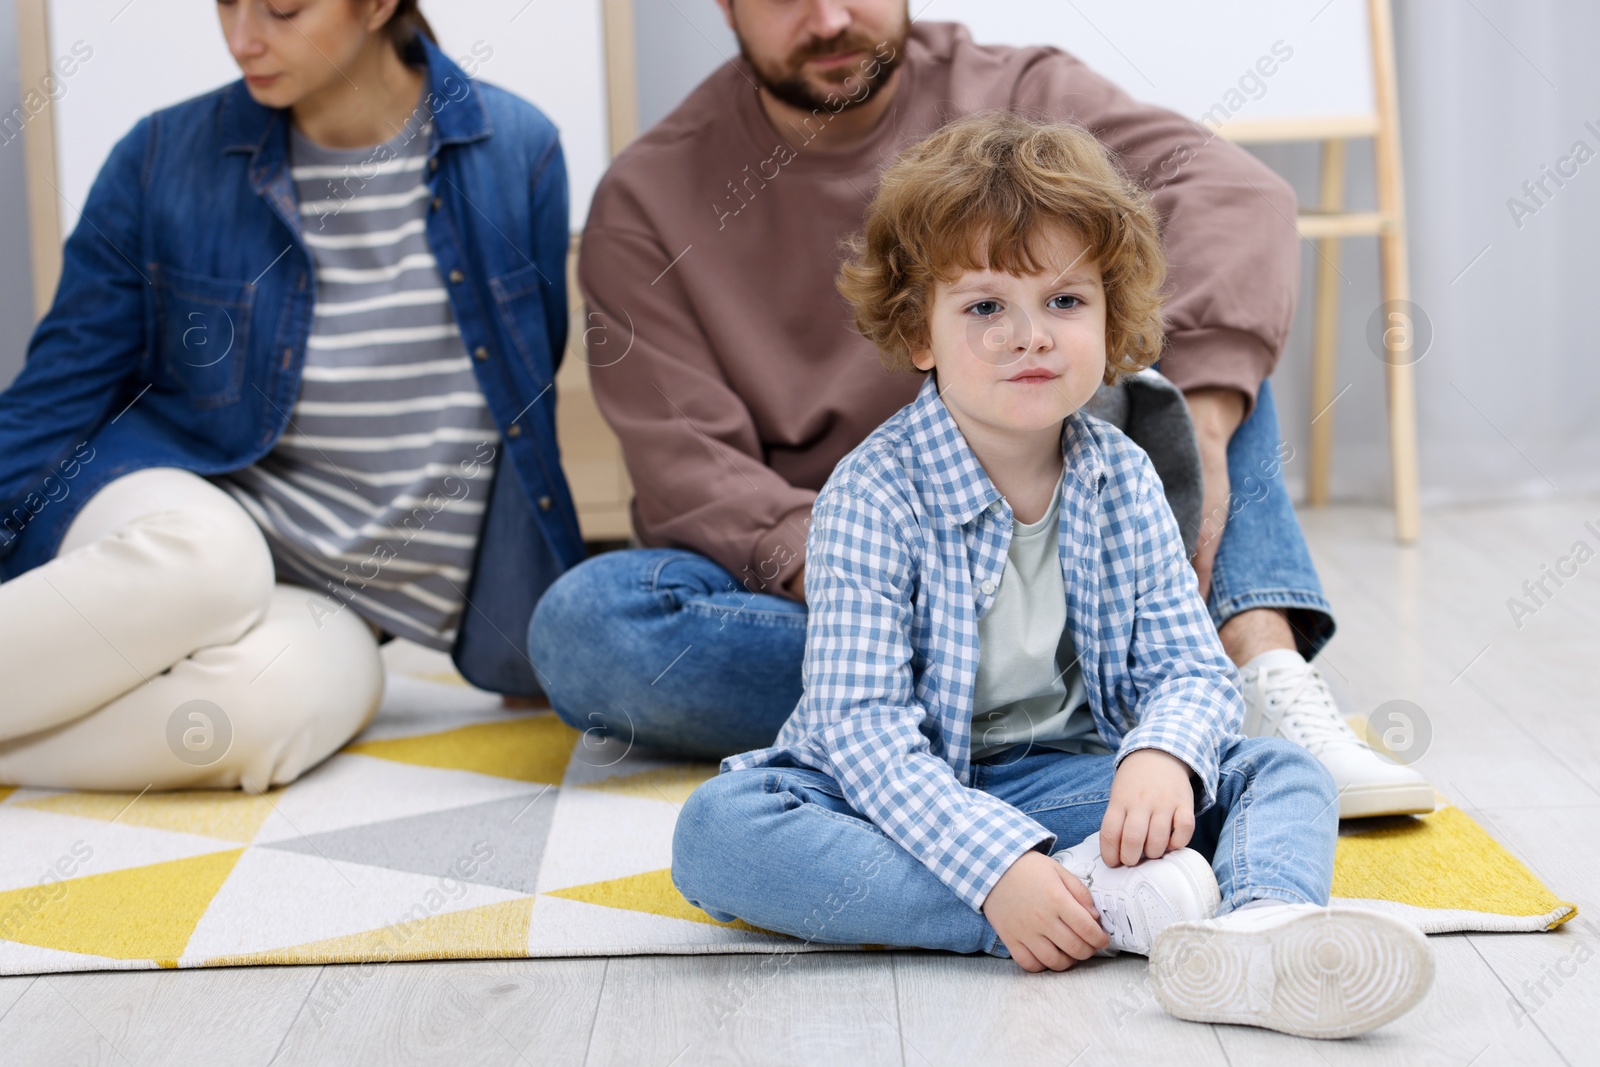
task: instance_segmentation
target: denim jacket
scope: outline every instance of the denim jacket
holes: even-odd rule
[[[285,428],[299,390],[317,288],[312,256],[304,240],[288,163],[288,113],[255,103],[241,80],[144,118],[113,149],[91,189],[78,224],[65,246],[63,271],[53,305],[31,339],[25,367],[0,398],[0,576],[11,578],[52,559],[71,520],[96,491],[121,475],[152,466],[173,466],[208,477],[246,467],[266,455]],[[410,58],[427,66],[423,102],[434,114],[427,179],[434,194],[426,232],[483,395],[503,437],[453,658],[467,679],[490,690],[528,695],[540,691],[523,649],[527,620],[547,585],[585,555],[580,531],[557,451],[553,381],[567,336],[566,261],[570,232],[566,171],[556,129],[536,108],[502,89],[471,80],[430,42],[420,38]]]
[[[724,759],[722,771],[790,764],[818,769],[834,777],[843,797],[977,910],[1008,866],[1027,850],[1054,845],[1054,836],[1035,819],[971,785],[971,717],[980,651],[978,621],[992,605],[1004,572],[1014,518],[1011,507],[989,480],[929,377],[913,402],[897,412],[840,462],[817,497],[808,534],[805,585],[809,611],[801,700],[771,747]],[[1119,430],[1081,411],[1063,421],[1064,468],[1057,535],[1069,629],[1099,737],[1121,759],[1136,749],[1156,747],[1191,768],[1203,792],[1202,808],[1215,803],[1221,750],[1240,728],[1244,710],[1236,675],[1207,612],[1159,477],[1146,454]]]

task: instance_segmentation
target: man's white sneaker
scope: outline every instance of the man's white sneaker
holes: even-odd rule
[[[1086,886],[1100,914],[1101,926],[1109,936],[1111,953],[1125,951],[1148,956],[1159,932],[1174,922],[1203,919],[1214,915],[1220,903],[1220,891],[1210,864],[1195,849],[1179,849],[1154,860],[1146,859],[1135,866],[1110,867],[1102,860],[1097,832],[1071,848],[1061,850],[1051,855]]]
[[[1344,722],[1321,673],[1292,650],[1277,650],[1255,657],[1240,671],[1246,710],[1242,733],[1248,736],[1277,736],[1303,746],[1329,770],[1338,789],[1340,818],[1427,813],[1435,809],[1435,792],[1427,780],[1413,768],[1391,762],[1376,752]]]
[[[1409,1011],[1430,989],[1434,972],[1433,954],[1422,933],[1406,922],[1377,912],[1345,907],[1326,908],[1307,904],[1273,904],[1237,910],[1219,918],[1172,924],[1159,935],[1150,958],[1150,977],[1159,1002],[1173,1016],[1199,1022],[1251,1025],[1311,1038],[1340,1038],[1367,1032]]]

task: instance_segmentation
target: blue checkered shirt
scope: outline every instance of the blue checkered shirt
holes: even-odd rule
[[[801,699],[772,746],[727,758],[721,770],[798,765],[831,774],[847,800],[977,910],[1008,866],[1030,849],[1051,850],[1056,839],[1041,823],[971,785],[970,731],[980,646],[977,621],[992,604],[1007,558],[1014,513],[986,475],[929,377],[913,402],[896,413],[839,463],[815,502],[808,538],[805,583],[809,612]],[[1221,749],[1241,726],[1243,707],[1235,669],[1222,650],[1158,477],[1145,453],[1115,427],[1079,411],[1063,422],[1064,470],[1059,524],[1068,624],[1099,735],[1119,760],[1140,747],[1167,751],[1190,767],[1205,791],[1201,811],[1215,802]]]

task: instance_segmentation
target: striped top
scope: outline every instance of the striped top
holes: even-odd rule
[[[499,438],[456,324],[425,230],[431,195],[424,177],[432,121],[423,116],[382,146],[354,149],[325,149],[292,130],[290,159],[304,233],[315,263],[316,301],[300,392],[287,428],[268,457],[222,481],[266,533],[280,577],[329,592],[383,630],[443,650],[454,644],[486,502]]]

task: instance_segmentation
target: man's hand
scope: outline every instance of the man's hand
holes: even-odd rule
[[[1196,431],[1203,477],[1202,519],[1194,565],[1202,598],[1209,595],[1213,567],[1221,536],[1229,514],[1231,488],[1227,463],[1227,448],[1233,434],[1242,422],[1246,404],[1245,395],[1235,389],[1215,387],[1194,390],[1184,394]]]
[[[1025,971],[1065,970],[1109,943],[1087,888],[1058,862],[1037,851],[1028,851],[1005,871],[986,898],[981,909],[1014,959]]]
[[[1189,767],[1174,756],[1156,749],[1137,749],[1122,760],[1114,776],[1109,801],[1099,836],[1103,861],[1109,866],[1134,865],[1142,858],[1158,858],[1169,851],[1186,847],[1195,827],[1194,800]]]
[[[784,587],[791,595],[795,599],[801,603],[805,603],[804,579],[805,575],[805,564],[803,562],[801,567]]]

